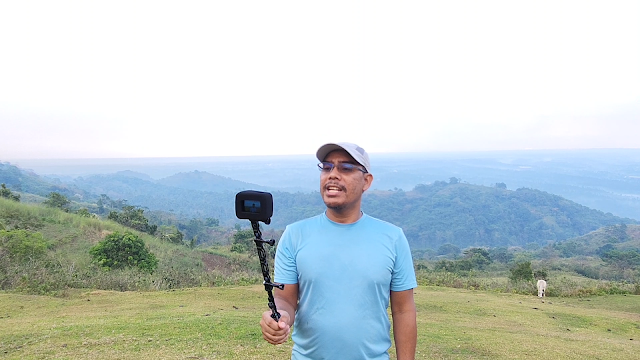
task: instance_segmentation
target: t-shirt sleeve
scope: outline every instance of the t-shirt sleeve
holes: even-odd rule
[[[400,235],[396,242],[396,256],[391,283],[391,291],[402,291],[411,289],[417,287],[417,283],[410,249],[407,239],[402,230],[400,230]]]
[[[287,284],[294,284],[298,283],[298,277],[295,253],[291,236],[291,231],[287,227],[282,235],[277,247],[274,268],[275,266],[274,277],[274,281],[278,283]]]

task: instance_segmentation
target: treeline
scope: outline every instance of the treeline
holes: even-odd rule
[[[453,176],[447,181],[418,185],[411,191],[371,191],[364,193],[363,210],[371,215],[395,224],[403,228],[413,249],[435,249],[444,244],[453,244],[461,248],[524,246],[531,244],[545,245],[550,242],[559,242],[586,234],[601,227],[619,224],[636,224],[636,220],[622,218],[591,209],[558,196],[534,189],[523,188],[508,191],[506,184],[498,183],[491,187],[463,183]],[[158,226],[174,226],[190,240],[197,236],[197,243],[210,243],[216,235],[214,227],[205,226],[209,219],[216,219],[221,227],[248,226],[235,217],[234,205],[235,191],[217,192],[194,190],[160,184],[146,179],[125,174],[99,175],[75,179],[73,186],[83,193],[70,196],[75,201],[83,201],[90,212],[100,213],[105,207],[104,197],[120,200],[122,206],[127,205],[145,209],[151,223]],[[274,215],[269,229],[282,229],[292,222],[321,213],[325,209],[319,192],[293,193],[275,191],[274,196]],[[179,176],[175,180],[196,176],[198,181],[209,178],[200,173]]]
[[[419,185],[411,192],[396,191],[371,193],[365,198],[363,208],[369,214],[399,225],[403,228],[413,248],[429,248],[436,249],[443,244],[454,244],[462,248],[477,247],[525,246],[531,243],[543,245],[553,241],[561,241],[585,234],[604,226],[619,224],[634,224],[638,221],[618,217],[588,208],[558,196],[537,190],[524,188],[513,191],[505,189],[501,184],[491,187],[440,181],[430,185]]]
[[[499,183],[492,187],[465,184],[452,177],[448,182],[439,181],[429,185],[418,185],[411,191],[373,191],[365,193],[362,209],[371,215],[393,223],[403,228],[413,248],[437,248],[444,243],[451,243],[461,247],[480,246],[523,246],[529,243],[545,244],[550,241],[561,241],[585,234],[604,226],[623,223],[632,224],[635,220],[621,218],[582,206],[558,196],[534,189],[507,190],[505,184]],[[139,179],[110,177],[108,188],[115,194],[147,208],[169,212],[179,218],[215,218],[220,220],[221,225],[228,226],[238,223],[234,210],[235,192],[209,192],[189,190],[149,183]],[[324,208],[319,192],[301,193],[273,192],[274,202],[274,214],[270,228],[280,229],[295,221],[321,213]]]

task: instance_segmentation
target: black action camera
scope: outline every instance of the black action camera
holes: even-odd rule
[[[246,219],[252,221],[261,221],[268,225],[273,214],[273,200],[272,193],[249,190],[237,193],[236,196],[235,209],[237,218],[242,219]]]

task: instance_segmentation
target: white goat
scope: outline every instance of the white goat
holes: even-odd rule
[[[546,287],[547,289],[547,284],[545,280],[540,279],[537,283],[538,295],[538,297],[545,297]]]

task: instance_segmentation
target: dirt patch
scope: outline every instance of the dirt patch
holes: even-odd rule
[[[202,260],[204,264],[206,272],[211,272],[215,270],[227,275],[232,272],[231,266],[230,268],[229,260],[222,256],[213,254],[203,253],[202,256]]]

